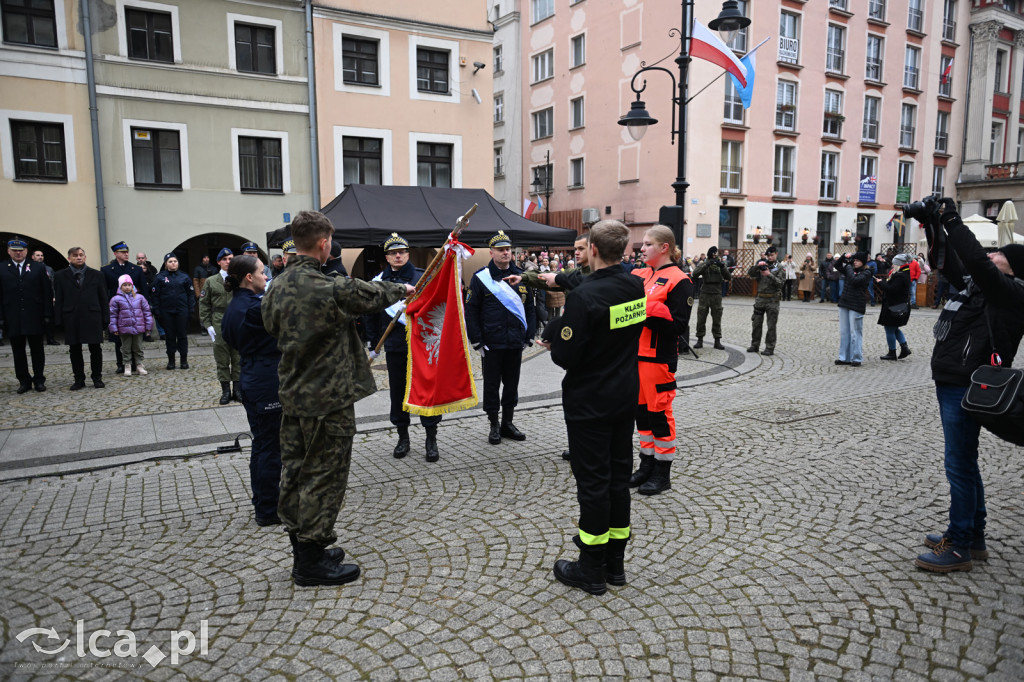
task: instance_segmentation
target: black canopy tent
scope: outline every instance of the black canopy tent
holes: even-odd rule
[[[514,246],[571,246],[577,237],[574,230],[546,226],[527,219],[503,206],[484,189],[370,185],[352,184],[321,210],[335,225],[335,238],[346,249],[381,245],[391,232],[399,232],[414,247],[439,247],[455,225],[457,219],[476,203],[479,207],[460,237],[462,241],[474,247],[485,247],[489,238],[500,229],[510,236]],[[277,248],[290,236],[289,225],[267,233],[268,248]]]

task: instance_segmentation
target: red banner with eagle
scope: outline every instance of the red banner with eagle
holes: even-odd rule
[[[405,308],[408,355],[408,373],[403,408],[411,413],[427,416],[444,414],[474,407],[478,402],[470,357],[470,345],[467,338],[461,289],[462,273],[462,260],[473,254],[473,250],[452,237],[444,248],[445,252],[442,260],[432,274],[429,270],[422,275],[431,279]]]

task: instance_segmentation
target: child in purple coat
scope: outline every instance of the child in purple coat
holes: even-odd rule
[[[111,334],[121,336],[122,351],[125,356],[125,376],[131,376],[131,364],[135,363],[139,376],[148,374],[142,363],[144,356],[142,345],[142,337],[152,328],[153,318],[148,301],[136,291],[130,275],[123,275],[118,279],[119,291],[109,302],[110,315],[109,330]]]

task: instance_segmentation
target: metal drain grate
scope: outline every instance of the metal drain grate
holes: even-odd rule
[[[733,412],[735,415],[767,423],[784,424],[820,417],[838,414],[838,410],[803,404],[790,404],[784,407],[774,406],[757,406]]]

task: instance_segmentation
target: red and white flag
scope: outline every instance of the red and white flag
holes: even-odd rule
[[[523,217],[529,219],[532,215],[535,210],[538,206],[538,204],[530,199],[526,198],[528,199],[524,199],[523,208]]]
[[[949,82],[952,67],[953,67],[954,60],[950,60],[950,61],[944,70],[941,76],[941,84],[945,85],[945,84]]]
[[[694,19],[689,53],[691,57],[702,59],[718,65],[734,76],[743,88],[747,86],[747,69],[735,55],[731,49],[717,36],[698,21]]]
[[[422,276],[431,278],[418,295],[405,308],[409,374],[403,406],[410,413],[428,416],[444,414],[474,407],[478,402],[470,358],[470,347],[466,331],[461,289],[462,273],[462,260],[472,255],[474,250],[450,236],[441,263],[433,273],[427,272]]]

